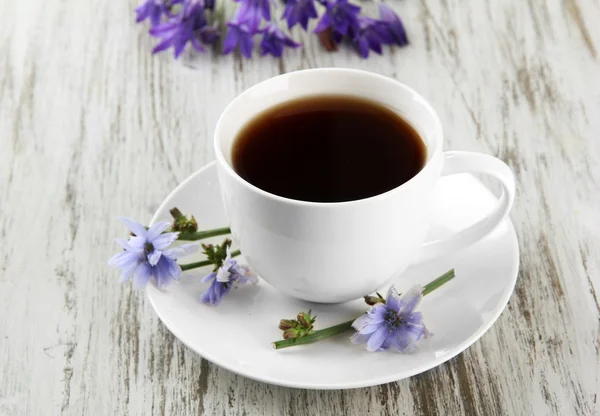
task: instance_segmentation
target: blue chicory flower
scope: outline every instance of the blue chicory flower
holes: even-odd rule
[[[236,13],[236,17],[234,20],[237,22],[244,23],[248,26],[250,33],[256,33],[259,29],[261,21],[261,17],[267,21],[271,21],[270,8],[270,0],[239,0],[242,4]]]
[[[414,352],[416,348],[416,341],[430,334],[424,326],[422,312],[414,312],[422,298],[422,286],[417,285],[400,297],[393,286],[389,289],[385,304],[379,303],[375,305],[365,314],[355,320],[352,325],[357,331],[350,339],[355,344],[366,344],[368,351],[380,351],[387,350],[391,347],[401,352]]]
[[[183,10],[179,14],[169,21],[155,26],[150,29],[150,35],[161,38],[161,42],[152,50],[154,54],[172,47],[174,50],[175,59],[180,56],[188,42],[199,52],[203,52],[204,49],[200,42],[202,29],[207,25],[203,0],[187,0],[183,6]]]
[[[348,0],[329,0],[326,5],[326,10],[314,31],[318,33],[332,27],[334,32],[338,32],[340,35],[345,36],[348,34],[349,28],[358,26],[357,17],[361,8],[358,6],[348,3]]]
[[[251,58],[254,43],[252,38],[254,34],[249,28],[247,24],[238,22],[234,20],[227,23],[229,29],[225,39],[223,53],[227,54],[234,50],[238,46],[243,56],[247,58]]]
[[[228,294],[231,289],[232,285],[228,283],[219,282],[216,278],[216,272],[213,272],[208,275],[204,277],[201,281],[206,283],[211,281],[211,283],[208,289],[200,295],[199,300],[201,303],[215,306],[219,304],[224,296]]]
[[[231,258],[230,248],[227,248],[227,256],[222,265],[216,272],[212,272],[200,281],[207,283],[211,282],[209,288],[200,295],[199,299],[203,304],[216,305],[220,304],[224,296],[229,293],[234,283],[246,284],[247,283],[257,283],[257,277],[247,266],[238,264],[237,261]]]
[[[262,31],[264,35],[260,45],[262,51],[262,55],[270,54],[276,57],[281,57],[284,46],[295,48],[300,46],[300,44],[295,42],[290,38],[274,23],[269,23]]]
[[[179,279],[182,273],[181,267],[176,263],[177,259],[198,250],[198,244],[187,244],[172,248],[168,248],[177,238],[179,233],[173,232],[163,233],[170,227],[170,223],[166,221],[160,222],[152,226],[147,230],[144,226],[129,219],[121,218],[130,231],[136,235],[127,240],[121,239],[116,241],[126,250],[113,256],[109,261],[109,266],[122,270],[121,281],[125,283],[133,278],[133,288],[142,290],[152,278],[159,288],[163,289],[173,281]]]
[[[390,43],[394,43],[400,46],[404,46],[408,44],[408,40],[405,29],[402,22],[392,9],[384,4],[380,3],[379,6],[380,18],[380,22],[383,23],[388,30],[393,39]]]
[[[314,0],[288,0],[281,18],[286,19],[289,30],[299,22],[305,31],[308,27],[308,23],[311,18],[317,18],[318,14],[314,4]]]

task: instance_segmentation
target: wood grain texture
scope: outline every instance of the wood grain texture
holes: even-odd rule
[[[0,1],[0,415],[68,414],[346,415],[595,415],[600,414],[600,109],[600,3],[596,0],[404,0],[391,2],[406,23],[412,44],[363,61],[345,48],[336,54],[324,54],[314,37],[295,31],[296,37],[306,42],[302,50],[287,52],[283,60],[207,55],[190,63],[175,62],[168,56],[150,56],[152,42],[141,27],[133,25],[133,2],[54,0]],[[406,82],[427,97],[439,113],[445,128],[448,149],[483,151],[501,157],[516,171],[519,195],[511,215],[519,236],[522,264],[515,294],[497,324],[477,343],[450,362],[411,379],[372,388],[343,391],[307,391],[275,387],[246,379],[214,366],[187,349],[164,328],[142,295],[118,284],[118,276],[105,265],[115,248],[112,241],[124,231],[114,219],[123,213],[146,222],[162,199],[181,181],[213,158],[210,139],[218,116],[226,104],[247,87],[282,72],[324,66],[352,67],[374,71]]]

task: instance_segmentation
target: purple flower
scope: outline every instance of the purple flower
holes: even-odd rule
[[[368,17],[362,16],[358,16],[358,26],[349,28],[349,33],[355,46],[363,58],[367,58],[369,54],[369,50],[372,50],[381,55],[382,53],[382,45],[394,43],[394,39],[390,32],[384,23]]]
[[[224,296],[229,293],[234,283],[256,283],[258,280],[255,274],[245,265],[240,265],[231,258],[230,248],[227,248],[227,256],[222,265],[216,272],[212,272],[201,280],[203,283],[212,282],[207,290],[200,295],[199,299],[201,303],[212,305],[218,305]]]
[[[204,304],[216,306],[219,305],[223,297],[228,294],[231,289],[232,285],[228,283],[219,282],[216,278],[216,272],[212,272],[201,280],[203,282],[211,282],[211,283],[208,289],[199,296],[199,301]]]
[[[169,21],[158,25],[150,29],[150,35],[161,38],[161,42],[153,49],[153,54],[167,49],[173,46],[175,58],[178,58],[189,41],[198,52],[205,51],[200,42],[201,34],[201,30],[205,27],[207,23],[205,15],[204,2],[201,0],[187,0],[185,4],[182,12]]]
[[[371,307],[369,311],[354,321],[352,325],[357,331],[351,338],[352,342],[356,344],[366,343],[368,351],[380,351],[387,350],[391,347],[401,352],[414,352],[416,348],[416,342],[429,334],[424,325],[422,313],[414,311],[422,297],[422,287],[417,285],[400,297],[393,286],[389,289],[385,304],[379,303]]]
[[[281,18],[287,20],[288,28],[290,29],[298,23],[306,30],[307,30],[309,20],[312,18],[317,18],[318,14],[314,4],[314,0],[288,0],[283,14]]]
[[[241,5],[239,9],[236,13],[236,18],[232,19],[238,22],[247,24],[250,32],[255,33],[258,31],[261,21],[261,16],[267,21],[271,21],[270,10],[270,0],[241,0]]]
[[[135,9],[137,17],[136,18],[136,22],[141,22],[147,19],[150,19],[151,25],[154,26],[159,24],[161,20],[163,14],[167,12],[168,10],[163,0],[146,0]]]
[[[251,58],[254,43],[252,38],[254,33],[250,31],[247,24],[233,21],[228,23],[229,29],[224,42],[224,48],[223,53],[227,54],[234,50],[238,46],[243,56],[247,58]]]
[[[408,40],[405,29],[399,17],[395,13],[392,9],[384,4],[380,3],[379,6],[380,17],[381,21],[385,26],[388,30],[393,40],[393,41],[389,43],[394,43],[400,46],[404,46],[408,44]]]
[[[206,45],[213,44],[218,40],[219,36],[219,29],[216,22],[211,25],[207,25],[202,28],[199,33],[199,37],[202,43]]]
[[[284,46],[295,48],[301,45],[295,42],[290,38],[273,23],[269,23],[262,31],[264,35],[260,45],[263,55],[270,54],[276,57],[281,57]]]
[[[344,36],[347,35],[349,28],[358,26],[357,17],[360,11],[360,7],[349,3],[348,0],[337,0],[333,1],[329,1],[326,5],[326,11],[314,31],[318,33],[331,27],[334,31]]]
[[[182,273],[181,267],[176,263],[176,259],[180,258],[197,250],[198,244],[187,244],[173,248],[167,249],[177,238],[179,233],[162,233],[170,227],[170,223],[166,221],[160,222],[154,225],[147,230],[144,226],[126,218],[121,218],[130,231],[136,235],[127,240],[120,239],[116,241],[126,250],[113,256],[109,261],[109,266],[122,270],[121,280],[124,284],[133,277],[133,288],[138,289],[144,288],[151,278],[155,283],[161,290],[174,280],[178,280]]]

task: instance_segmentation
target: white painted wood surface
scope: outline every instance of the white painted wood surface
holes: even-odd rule
[[[402,0],[391,3],[406,22],[412,45],[364,61],[347,49],[335,54],[324,53],[313,36],[295,32],[306,43],[303,49],[286,53],[284,61],[266,58],[247,61],[235,56],[206,55],[191,68],[166,56],[151,57],[152,42],[142,28],[133,24],[133,1],[0,0],[0,415],[90,414],[325,415],[475,414],[488,415],[600,415],[600,305],[600,3],[596,0]],[[115,249],[113,239],[124,232],[116,217],[124,214],[147,222],[159,202],[183,179],[213,158],[210,138],[219,113],[234,96],[255,83],[285,71],[324,66],[340,66],[372,70],[401,80],[421,92],[437,108],[446,130],[448,149],[483,151],[504,159],[516,172],[519,193],[512,215],[520,240],[522,265],[516,291],[498,323],[477,343],[450,362],[417,377],[374,388],[323,392],[280,388],[249,380],[207,363],[176,340],[159,321],[142,295],[118,284],[118,275],[105,264]]]

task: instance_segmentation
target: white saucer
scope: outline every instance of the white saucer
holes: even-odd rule
[[[172,285],[163,293],[150,284],[147,291],[150,302],[167,328],[186,345],[206,359],[233,372],[264,382],[291,387],[315,389],[344,389],[371,386],[403,379],[428,370],[450,359],[466,349],[484,334],[497,319],[509,300],[516,281],[519,261],[519,249],[513,225],[508,219],[490,236],[458,255],[412,267],[397,280],[396,288],[403,292],[416,283],[424,284],[452,268],[456,268],[456,278],[424,299],[419,308],[423,313],[427,327],[435,335],[420,343],[420,349],[410,356],[391,352],[368,353],[363,345],[352,345],[348,339],[352,332],[314,344],[274,351],[271,342],[282,338],[277,324],[281,318],[293,318],[298,312],[312,309],[317,316],[316,329],[353,319],[365,311],[367,306],[361,299],[339,305],[312,304],[281,295],[262,279],[257,286],[243,286],[233,290],[218,307],[205,306],[196,300],[205,287],[198,279],[209,272],[209,268],[186,272],[181,283]],[[441,178],[436,193],[436,216],[429,238],[434,239],[470,225],[491,209],[496,198],[472,175],[463,174]],[[169,209],[176,206],[184,213],[194,215],[201,229],[217,228],[228,225],[223,207],[214,162],[195,173],[176,188],[162,204],[154,216],[153,223],[161,219],[170,219]],[[198,261],[202,256],[182,258],[181,263]]]

